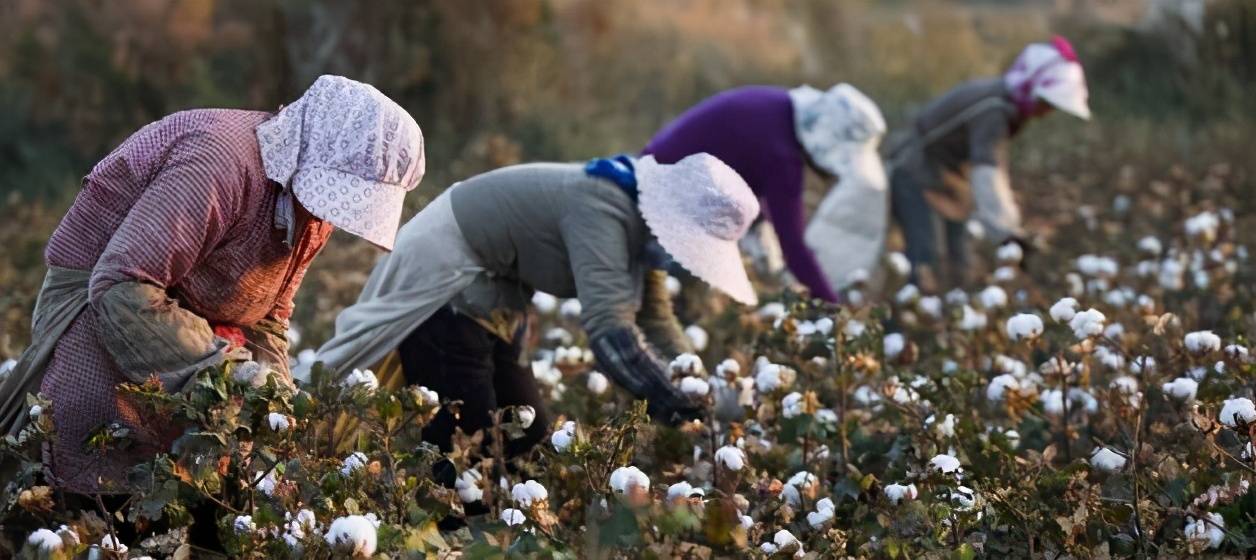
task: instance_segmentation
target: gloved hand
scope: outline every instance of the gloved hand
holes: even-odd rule
[[[665,365],[649,349],[635,328],[616,328],[595,336],[591,343],[592,350],[602,371],[638,398],[647,400],[647,411],[654,420],[671,425],[701,417],[702,409],[670,383]]]

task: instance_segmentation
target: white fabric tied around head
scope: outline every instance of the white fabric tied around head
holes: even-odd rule
[[[877,149],[886,129],[885,121],[877,105],[860,91],[848,84],[839,84],[824,92],[807,85],[789,90],[793,104],[796,137],[814,164],[826,172],[847,181],[863,181],[882,186],[885,182],[884,172],[881,168]]]
[[[312,215],[387,249],[391,249],[400,217],[405,193],[417,186],[425,171],[424,147],[421,129],[406,111],[372,86],[342,77],[326,75],[321,77],[297,100],[257,127],[256,132],[267,177],[281,185],[282,189],[276,209],[275,226],[287,230],[287,242],[291,245],[296,227],[295,202],[299,201]]]

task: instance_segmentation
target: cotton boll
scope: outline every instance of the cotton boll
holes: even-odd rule
[[[1101,471],[1110,473],[1117,472],[1123,469],[1126,463],[1126,458],[1106,447],[1096,447],[1092,452],[1089,461],[1092,466]]]
[[[105,534],[102,538],[99,544],[99,547],[104,550],[113,552],[119,555],[125,555],[128,550],[128,547],[115,538],[113,534]]]
[[[947,454],[938,454],[930,460],[929,466],[931,470],[944,474],[955,474],[964,472],[958,459],[951,455]]]
[[[1189,516],[1183,530],[1184,537],[1198,547],[1208,549],[1214,549],[1219,547],[1225,539],[1224,524],[1224,519],[1219,513],[1206,513],[1204,518],[1198,519]]]
[[[1036,315],[1023,313],[1014,316],[1007,321],[1006,329],[1009,337],[1012,341],[1031,340],[1041,335],[1044,328],[1043,321]]]
[[[1225,426],[1233,428],[1251,423],[1256,420],[1256,405],[1250,399],[1241,397],[1240,398],[1226,399],[1219,414],[1219,420]]]
[[[819,529],[823,527],[833,520],[834,516],[834,512],[831,510],[821,511],[809,512],[806,517],[808,524],[814,529]]]
[[[888,361],[894,359],[903,351],[906,346],[906,338],[900,333],[892,333],[885,336],[883,340],[883,349],[885,357]]]
[[[1103,330],[1106,317],[1099,311],[1092,308],[1085,311],[1076,313],[1073,318],[1069,321],[1069,325],[1077,339],[1082,340],[1087,338],[1101,334]]]
[[[682,481],[669,486],[667,492],[668,501],[700,500],[705,497],[705,491],[701,488],[694,487],[686,481]]]
[[[533,295],[532,300],[532,304],[541,315],[548,315],[554,313],[558,307],[558,298],[550,294],[540,291],[536,291]]]
[[[1158,277],[1160,270],[1160,265],[1158,261],[1154,260],[1143,260],[1138,263],[1135,269],[1137,278],[1147,278]]]
[[[716,372],[717,376],[722,377],[735,377],[741,373],[741,364],[732,358],[724,360],[717,365]]]
[[[801,507],[803,493],[810,491],[817,481],[815,476],[805,471],[800,471],[790,478],[782,489],[781,495],[789,506],[796,508]]]
[[[1131,372],[1136,374],[1151,373],[1156,370],[1156,362],[1153,356],[1137,356],[1129,364],[1129,369]]]
[[[705,397],[710,391],[710,384],[705,380],[701,378],[690,376],[686,376],[681,381],[679,387],[681,392],[691,397]]]
[[[1158,255],[1162,252],[1162,245],[1159,239],[1153,236],[1148,236],[1141,238],[1137,245],[1137,246],[1140,251],[1153,256]]]
[[[1210,242],[1215,239],[1220,222],[1218,215],[1210,211],[1206,211],[1185,220],[1183,227],[1188,236],[1199,238],[1205,242]]]
[[[939,318],[942,316],[943,306],[942,299],[936,296],[926,296],[919,299],[917,303],[917,309],[924,314],[934,318]]]
[[[955,491],[951,493],[950,500],[953,505],[960,511],[968,511],[974,508],[976,504],[976,494],[974,490],[965,486],[958,486]]]
[[[1198,355],[1203,355],[1212,352],[1219,351],[1221,347],[1221,339],[1211,331],[1197,331],[1189,333],[1185,336],[1184,342],[1188,351]]]
[[[273,496],[276,487],[278,483],[275,472],[273,469],[266,472],[257,482],[256,488],[264,494],[268,496]]]
[[[733,446],[724,446],[717,450],[715,454],[715,460],[716,464],[735,472],[743,469],[747,460],[745,452],[740,448]]]
[[[937,423],[934,427],[934,429],[941,437],[955,437],[956,417],[952,414],[947,414],[942,421]],[[931,415],[926,421],[926,425],[932,424],[935,417]]]
[[[574,341],[573,335],[567,330],[561,327],[554,327],[545,332],[544,340],[549,343],[561,346],[566,346],[571,345]]]
[[[891,252],[886,257],[887,263],[890,269],[899,277],[905,278],[911,273],[912,267],[911,263],[907,257],[901,252]]]
[[[685,328],[684,332],[696,351],[701,352],[707,348],[709,340],[709,335],[705,329],[697,325],[691,325]]]
[[[377,526],[368,517],[360,515],[350,515],[335,519],[324,537],[326,542],[335,550],[359,558],[371,557],[374,553],[377,545]]]
[[[233,521],[233,530],[238,534],[250,534],[256,531],[256,526],[251,516],[245,515],[237,515]]]
[[[918,287],[913,284],[906,284],[895,294],[895,299],[898,303],[906,305],[916,300],[920,297],[920,291]]]
[[[526,509],[537,503],[543,502],[548,499],[548,491],[544,486],[534,480],[529,480],[523,483],[515,484],[511,491],[512,499],[521,507]]]
[[[512,508],[503,509],[500,515],[500,519],[508,526],[516,526],[521,525],[526,521],[526,517],[522,511]]]
[[[804,320],[796,323],[796,329],[795,333],[798,339],[803,340],[817,333],[819,331],[813,321]]]
[[[770,363],[759,369],[755,376],[755,384],[758,391],[762,393],[767,393],[776,390],[784,385],[783,374],[784,370],[783,366]]]
[[[564,300],[559,308],[559,314],[563,317],[569,319],[578,319],[582,312],[582,305],[578,298]]]
[[[1010,266],[1001,266],[996,269],[993,274],[993,280],[997,282],[1004,283],[1010,282],[1016,278],[1017,274],[1017,268]]]
[[[1001,287],[995,286],[989,286],[980,292],[978,297],[982,307],[988,310],[1001,308],[1006,306],[1008,302],[1008,297],[1005,291]]]
[[[817,422],[825,426],[831,427],[835,427],[838,422],[837,414],[832,409],[826,408],[816,410],[815,417]]]
[[[576,425],[574,421],[566,421],[560,429],[551,434],[551,443],[557,452],[562,453],[566,451],[575,440],[576,436]]]
[[[782,414],[783,418],[792,418],[801,414],[803,409],[803,397],[801,393],[793,392],[784,397],[781,402]]]
[[[42,556],[51,556],[64,548],[65,544],[62,539],[57,533],[47,529],[41,528],[31,533],[27,539],[27,544]]]
[[[787,313],[785,305],[779,302],[771,302],[764,305],[758,310],[757,315],[761,318],[773,321],[783,318]]]
[[[868,407],[878,403],[881,399],[880,394],[872,388],[866,385],[862,385],[856,389],[853,396],[856,402],[862,406]]]
[[[985,314],[977,311],[968,305],[964,305],[962,309],[962,315],[959,324],[960,329],[966,331],[976,331],[986,328],[988,321]]]
[[[586,384],[589,391],[595,395],[602,395],[608,390],[610,385],[607,377],[599,371],[593,371],[589,373]]]
[[[701,359],[696,354],[688,353],[684,353],[676,357],[670,364],[670,368],[674,375],[699,375],[705,373],[705,369]]]
[[[306,348],[297,353],[297,364],[304,366],[311,366],[316,362],[317,354],[315,350]]]
[[[379,388],[379,382],[372,370],[366,370],[355,369],[341,381],[341,385],[349,389],[362,389],[369,393],[372,393]]]
[[[1122,370],[1125,366],[1125,360],[1122,355],[1110,349],[1106,346],[1099,346],[1095,348],[1094,355],[1105,367],[1114,370]]]
[[[649,477],[635,466],[629,466],[627,467],[621,467],[612,472],[609,482],[613,491],[619,494],[626,494],[631,492],[635,488],[645,491],[649,491],[650,481]]]
[[[1001,262],[1009,264],[1017,264],[1021,262],[1024,256],[1022,246],[1018,243],[1013,241],[1000,245],[996,252],[997,259]]]
[[[1247,348],[1236,344],[1226,345],[1224,349],[1224,353],[1226,357],[1232,360],[1240,362],[1248,362],[1249,352]]]
[[[289,418],[282,414],[274,412],[272,412],[267,415],[267,422],[271,430],[275,432],[282,432],[287,431],[290,427]]]
[[[863,335],[866,330],[865,324],[856,320],[848,320],[843,327],[843,334],[848,338],[857,338]]]
[[[1008,391],[1016,392],[1020,390],[1021,386],[1019,380],[1014,376],[1010,374],[1005,374],[994,377],[988,385],[986,391],[986,399],[992,402],[1002,402],[1005,398]]]
[[[1162,385],[1162,389],[1165,393],[1178,400],[1185,401],[1193,400],[1196,395],[1198,384],[1196,381],[1188,377],[1180,377],[1170,382]]]
[[[483,496],[483,490],[480,485],[483,477],[479,470],[471,469],[463,472],[455,482],[455,489],[460,499],[464,503],[472,503],[482,500]]]
[[[1068,293],[1075,297],[1081,297],[1085,292],[1085,286],[1083,278],[1077,273],[1070,272],[1066,274],[1065,279],[1069,287]]]
[[[894,483],[884,487],[884,494],[891,504],[897,505],[901,502],[915,500],[918,496],[918,491],[914,483],[906,485]]]

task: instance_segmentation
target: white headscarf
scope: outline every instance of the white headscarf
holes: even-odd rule
[[[425,172],[424,143],[420,127],[406,111],[372,86],[339,76],[323,75],[301,97],[255,129],[267,177],[284,186],[276,211],[276,226],[287,230],[290,245],[295,227],[292,195],[313,215],[386,249],[392,248],[400,218],[405,194],[417,186]]]

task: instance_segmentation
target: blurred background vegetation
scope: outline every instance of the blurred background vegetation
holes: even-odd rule
[[[428,175],[411,201],[407,217],[452,182],[486,169],[522,161],[571,160],[640,149],[660,126],[689,105],[721,89],[749,83],[826,86],[849,81],[879,101],[893,129],[925,101],[965,79],[998,74],[1026,43],[1061,33],[1074,41],[1088,74],[1096,120],[1088,125],[1060,116],[1032,126],[1013,147],[1014,182],[1041,230],[1064,228],[1077,206],[1148,186],[1149,178],[1169,176],[1184,184],[1222,176],[1227,189],[1249,192],[1256,111],[1256,0],[435,0],[128,0],[0,0],[0,235],[0,359],[18,352],[27,338],[29,314],[43,274],[42,247],[92,164],[137,128],[174,111],[197,107],[274,108],[297,97],[318,74],[336,73],[372,83],[410,110],[424,129],[429,151]],[[337,236],[306,279],[295,321],[317,339],[325,335],[335,311],[354,298],[377,254],[347,236]],[[1184,197],[1210,196],[1208,190],[1186,189]],[[815,203],[826,186],[816,185]]]

